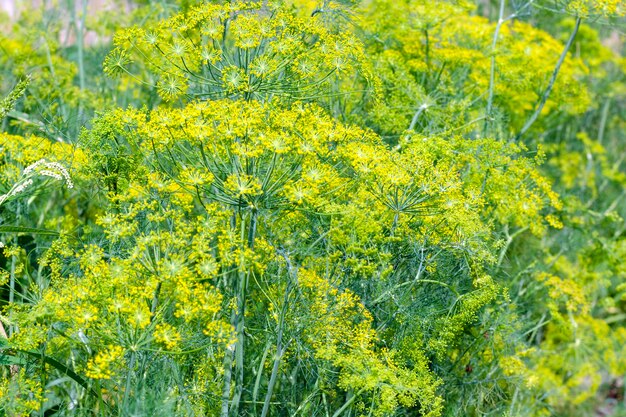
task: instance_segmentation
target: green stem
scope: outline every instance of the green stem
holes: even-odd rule
[[[77,56],[79,74],[79,85],[81,93],[86,89],[84,62],[84,44],[85,24],[87,12],[87,0],[81,0],[81,15],[80,20],[78,19],[75,2],[72,6],[74,27],[76,36]],[[78,107],[78,115],[76,133],[82,124],[83,112],[83,100],[80,96]]]
[[[505,231],[507,238],[505,243],[500,252],[498,259],[497,268],[499,269],[507,252],[515,237],[524,232],[530,228],[528,226],[521,228],[509,236],[508,229],[508,225],[505,226]]]
[[[136,352],[132,352],[130,362],[127,371],[127,375],[122,404],[124,404],[122,408],[124,411],[127,407],[130,393],[132,377],[133,369],[135,364],[136,358]]]
[[[287,346],[282,347],[283,326],[282,319],[279,328],[277,339],[276,352],[273,365],[272,372],[270,378],[262,411],[261,417],[267,417],[269,410],[270,403],[277,377],[280,363],[285,351]]]
[[[267,417],[271,399],[278,374],[280,363],[289,343],[289,342],[284,347],[282,343],[285,317],[289,308],[289,299],[293,285],[297,279],[297,274],[291,266],[286,254],[283,254],[288,263],[288,284],[284,296],[283,305],[281,309],[278,327],[276,347],[276,352],[271,375],[269,381],[261,417]]]
[[[230,390],[232,377],[232,364],[234,353],[234,346],[229,345],[226,349],[224,357],[223,368],[224,366],[224,385],[222,391],[222,405],[221,410],[220,417],[228,417],[229,413]],[[236,312],[233,311],[232,316],[231,322],[235,322]]]
[[[497,41],[500,33],[501,27],[504,22],[504,18],[505,0],[500,0],[499,16],[494,35],[491,48],[491,56],[490,73],[489,88],[486,115],[483,132],[485,136],[492,118],[493,105],[493,101],[495,85],[496,52]]]
[[[345,402],[343,406],[338,409],[332,416],[333,417],[339,417],[346,409],[352,405],[352,404],[357,398],[365,389],[363,388],[357,392],[357,393],[353,395]]]
[[[79,87],[82,92],[85,88],[86,83],[85,81],[84,58],[84,30],[87,11],[87,0],[81,0],[81,15],[80,20],[78,19],[75,2],[72,6],[73,25],[75,30],[77,51],[77,55],[79,74]]]
[[[610,98],[611,97],[607,98],[603,106],[601,116],[598,135],[598,144],[602,144],[604,137],[604,136],[608,114],[609,109],[611,100]]]
[[[554,69],[548,85],[534,112],[517,135],[515,139],[518,140],[526,133],[535,122],[541,113],[546,102],[549,97],[561,67],[574,40],[578,32],[582,19],[581,17],[577,17],[574,28],[564,48]]]
[[[428,30],[428,26],[422,30],[425,40],[425,55],[424,59],[426,66],[427,70],[423,74],[421,83],[427,91],[428,90],[429,78],[428,78],[431,72],[430,51],[430,42]]]
[[[17,257],[13,254],[11,257],[10,275],[9,290],[9,305],[13,304],[15,296],[16,277],[15,273],[17,265]],[[15,325],[11,324],[8,329],[9,337],[14,333],[15,329]],[[14,237],[13,241],[13,245],[17,245],[17,241]]]
[[[418,109],[414,115],[411,121],[410,125],[408,129],[409,131],[414,130],[420,115],[427,109],[427,107],[424,103]]]
[[[159,296],[162,285],[162,284],[163,283],[159,282],[154,292],[153,298],[152,300],[150,312],[151,312],[151,321],[154,321],[156,311],[158,304]]]
[[[255,383],[253,390],[252,397],[252,401],[255,405],[257,402],[259,389],[265,363],[271,347],[271,342],[268,340],[261,359],[257,372]],[[256,416],[256,410],[255,413]]]
[[[241,256],[239,262],[239,268],[237,284],[237,310],[235,326],[237,340],[235,346],[235,375],[236,381],[235,390],[231,406],[231,414],[237,417],[240,403],[243,395],[244,380],[245,362],[244,350],[245,346],[245,310],[247,286],[249,274],[246,270],[244,251],[241,249]],[[253,249],[255,240],[257,211],[253,210],[251,214],[250,223],[246,230],[246,223],[245,219],[241,218],[241,242],[247,241],[248,248]]]
[[[15,294],[15,287],[16,279],[15,275],[16,265],[16,256],[12,254],[11,258],[10,275],[10,281],[9,286],[10,284],[9,293],[9,304],[12,304],[14,302]]]

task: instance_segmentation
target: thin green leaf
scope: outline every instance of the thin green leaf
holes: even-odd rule
[[[9,354],[0,353],[0,365],[14,365],[23,366],[27,363],[23,359]]]
[[[58,236],[59,234],[58,232],[51,230],[35,228],[18,226],[5,225],[0,227],[0,233],[25,233],[42,235],[49,236]]]

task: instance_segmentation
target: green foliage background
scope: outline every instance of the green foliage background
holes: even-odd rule
[[[0,241],[0,414],[8,416],[506,416],[625,416],[624,383],[626,376],[626,203],[626,61],[623,55],[624,2],[620,0],[521,1],[410,0],[221,2],[158,0],[135,2],[130,13],[92,12],[87,0],[53,2],[2,24],[13,29],[0,37]]]

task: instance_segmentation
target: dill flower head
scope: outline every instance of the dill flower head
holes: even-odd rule
[[[88,361],[87,369],[85,373],[87,377],[94,379],[110,379],[114,373],[114,364],[122,359],[125,350],[119,346],[111,346],[105,350],[98,353]]]
[[[127,54],[122,48],[117,48],[106,57],[103,65],[104,71],[106,74],[113,77],[121,74],[127,71],[127,67],[131,62],[131,61]]]
[[[179,344],[181,340],[181,336],[175,327],[166,323],[162,323],[155,326],[154,337],[157,342],[165,346],[166,350],[174,350]]]
[[[233,193],[234,197],[252,196],[259,195],[263,192],[258,178],[245,174],[234,175],[234,174],[228,177],[225,183],[225,188]]]
[[[168,74],[157,83],[157,90],[162,97],[167,101],[172,101],[180,97],[184,92],[185,84],[182,77],[171,75]]]

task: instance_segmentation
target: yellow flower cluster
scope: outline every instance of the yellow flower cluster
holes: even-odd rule
[[[333,79],[359,72],[367,79],[371,78],[364,54],[354,36],[348,33],[333,33],[314,19],[299,17],[276,2],[258,3],[235,2],[222,5],[205,3],[151,27],[135,27],[117,34],[115,38],[117,49],[108,56],[105,62],[105,71],[111,74],[132,72],[131,56],[138,56],[158,78],[157,89],[165,100],[172,101],[182,96],[197,98],[238,97],[264,99],[273,96],[302,98],[316,95],[320,88],[326,88]]]
[[[598,16],[607,17],[624,16],[626,13],[626,5],[623,0],[570,0],[565,2],[567,11],[569,12],[586,18]]]
[[[364,10],[364,26],[370,40],[365,49],[375,58],[375,73],[380,77],[385,100],[373,103],[367,118],[384,132],[397,137],[410,127],[415,130],[429,132],[482,132],[485,117],[494,115],[483,115],[490,86],[491,58],[495,54],[497,66],[494,83],[494,104],[498,114],[507,115],[507,136],[517,132],[535,107],[563,48],[562,44],[545,32],[519,20],[510,20],[500,27],[497,48],[493,50],[492,45],[496,24],[481,16],[470,15],[468,11],[475,6],[464,3],[443,1],[434,3],[422,0],[399,2],[376,0]],[[589,70],[581,59],[569,56],[561,67],[555,86],[543,110],[544,114],[555,112],[579,115],[592,105],[591,97],[582,84]]]
[[[306,328],[304,336],[305,340],[312,345],[317,358],[331,363],[340,369],[340,387],[366,393],[382,392],[374,406],[368,404],[371,414],[378,416],[388,415],[400,406],[409,407],[418,406],[424,416],[439,416],[442,408],[442,399],[435,393],[439,382],[428,370],[427,362],[419,346],[413,346],[411,356],[415,359],[412,367],[402,366],[396,357],[397,353],[386,349],[377,352],[374,348],[376,336],[372,326],[372,317],[355,295],[348,291],[340,292],[326,280],[312,271],[301,269],[298,273],[298,282],[303,294],[300,307],[307,312],[297,313],[311,316],[313,325]]]
[[[89,378],[98,379],[111,379],[116,368],[119,369],[119,361],[123,358],[124,350],[119,346],[112,346],[106,350],[97,353],[88,363],[85,373]]]

